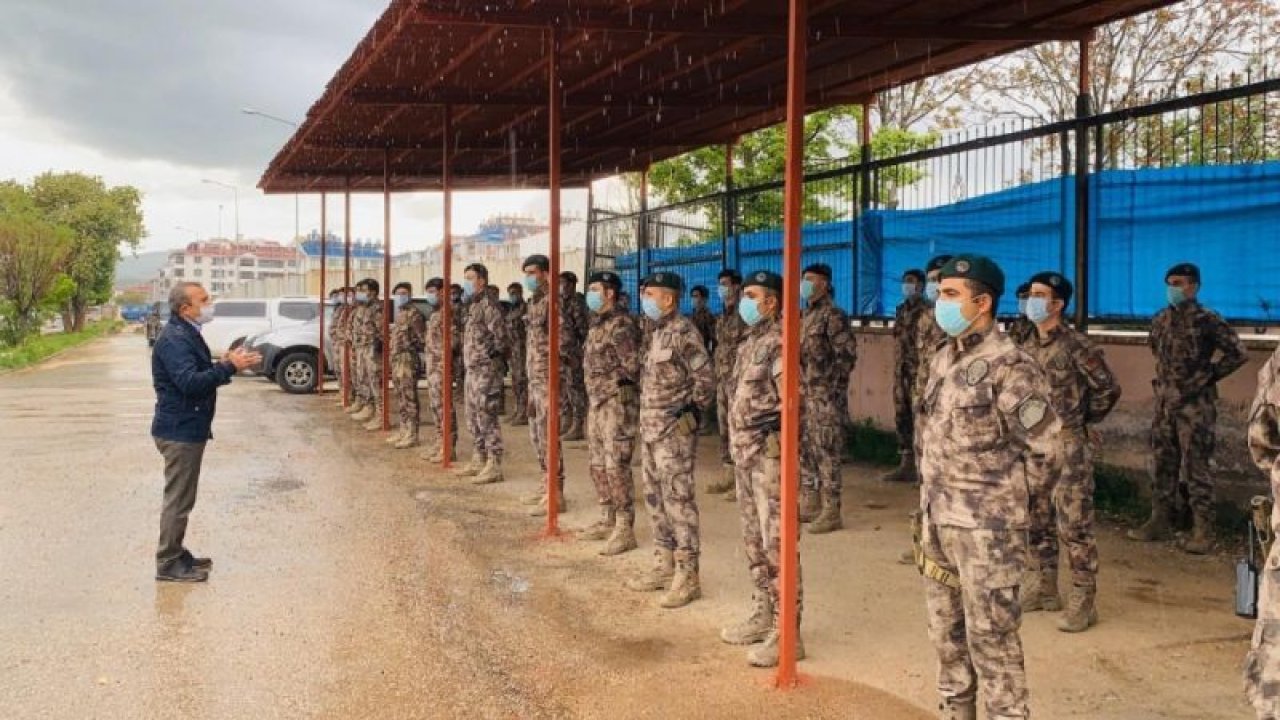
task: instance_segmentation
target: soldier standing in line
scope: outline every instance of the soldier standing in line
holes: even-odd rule
[[[713,401],[714,379],[711,360],[695,327],[678,311],[683,281],[673,272],[658,272],[649,277],[643,296],[644,313],[656,323],[643,374],[639,421],[642,445],[643,489],[653,528],[655,551],[653,567],[628,581],[627,588],[637,591],[669,590],[658,603],[665,608],[680,608],[701,597],[699,574],[700,539],[699,514],[695,497],[693,476],[699,415]]]
[[[350,356],[347,364],[348,378],[348,392],[350,399],[350,403],[346,410],[347,414],[353,416],[363,411],[365,407],[365,398],[362,386],[362,368],[359,357],[354,345],[355,322],[360,306],[356,300],[356,292],[354,287],[347,287],[346,292],[346,308],[343,316],[341,328],[342,347]]]
[[[1019,286],[1016,291],[1018,307],[1017,316],[1008,324],[1006,333],[1015,343],[1024,344],[1036,335],[1036,324],[1026,316],[1032,282],[1026,282]]]
[[[494,285],[486,285],[486,291],[498,309],[509,332],[509,325],[506,321],[508,305],[501,300],[499,288]],[[509,372],[509,357],[510,349],[508,345],[508,350],[499,358],[495,362],[500,384],[505,387],[506,378]],[[506,394],[504,389],[499,395],[499,416],[506,414]]]
[[[749,572],[754,586],[752,612],[744,622],[722,629],[721,638],[724,642],[737,645],[760,644],[747,653],[748,663],[757,667],[776,667],[779,651],[779,579],[781,552],[781,512],[780,439],[782,400],[782,332],[780,319],[783,279],[773,272],[748,273],[737,309],[748,329],[739,346],[741,358],[737,365],[729,409],[730,441],[737,485],[736,496],[741,519]],[[797,631],[803,604],[803,586],[797,570]],[[796,660],[804,659],[805,650],[797,632]]]
[[[464,271],[464,296],[469,302],[464,337],[464,361],[467,369],[465,402],[468,426],[475,446],[470,463],[454,471],[455,476],[472,478],[473,485],[503,482],[502,460],[504,448],[498,416],[503,386],[499,363],[508,345],[505,321],[497,304],[487,290],[489,274],[484,264],[472,263]]]
[[[351,417],[358,422],[365,422],[364,429],[372,431],[382,430],[383,379],[381,362],[382,354],[382,331],[384,320],[382,303],[379,297],[380,287],[376,280],[369,278],[358,283],[356,287],[357,308],[352,323],[353,352],[358,359],[358,384],[364,400],[364,409]]]
[[[639,411],[638,396],[640,330],[634,319],[617,306],[617,295],[621,287],[621,279],[612,271],[600,271],[588,276],[587,308],[594,313],[585,349],[584,366],[589,402],[587,435],[589,455],[589,469],[602,512],[600,521],[579,535],[582,539],[609,540],[599,553],[605,556],[619,555],[637,547],[634,531],[634,484],[631,467]]]
[[[903,300],[896,309],[893,330],[895,353],[893,396],[895,411],[895,427],[899,445],[899,466],[881,478],[885,482],[918,482],[915,460],[913,392],[914,383],[918,372],[919,358],[916,346],[917,327],[925,313],[927,306],[923,293],[926,280],[925,273],[918,269],[909,269],[902,275],[902,290]]]
[[[507,288],[510,307],[505,316],[511,341],[510,352],[510,366],[513,406],[510,422],[511,426],[528,425],[528,389],[526,351],[526,328],[525,324],[526,304],[523,298],[523,286],[519,283],[512,283]]]
[[[739,345],[746,332],[746,326],[739,314],[737,307],[741,291],[742,277],[736,270],[726,268],[718,274],[718,292],[723,305],[723,313],[717,321],[714,348],[714,363],[716,390],[716,411],[720,440],[720,455],[722,470],[720,478],[707,484],[706,492],[710,494],[727,493],[726,498],[732,502],[735,498],[735,475],[729,443],[728,404],[734,385],[733,370]]]
[[[841,463],[845,444],[849,377],[857,361],[856,341],[847,316],[834,302],[832,295],[832,271],[828,265],[820,263],[808,266],[803,272],[800,293],[807,304],[802,314],[801,357],[801,489],[800,521],[811,523],[809,533],[824,534],[843,528]]]
[[[1061,425],[1050,403],[1048,382],[1037,364],[996,328],[995,310],[1004,288],[1004,274],[990,258],[961,254],[942,267],[935,320],[951,339],[934,357],[919,412],[922,531],[917,564],[923,574],[931,640],[939,658],[938,685],[943,719],[975,720],[979,687],[989,719],[1029,718],[1027,686],[1020,633],[1021,615],[1019,588],[1028,550],[1029,488],[1045,487],[1060,467],[1058,435]]]
[[[425,290],[427,304],[435,308],[426,321],[424,356],[428,388],[430,413],[433,417],[437,435],[421,454],[422,458],[433,464],[444,462],[444,452],[441,434],[443,430],[444,348],[444,313],[439,304],[443,301],[448,302],[450,297],[444,295],[443,278],[435,277],[428,281]],[[450,405],[451,445],[449,449],[450,462],[456,460],[456,450],[459,431],[457,420],[456,406],[459,399],[456,395]],[[462,317],[455,307],[451,317],[453,343],[459,342],[462,335]]]
[[[1217,383],[1244,365],[1248,356],[1237,334],[1222,318],[1199,303],[1200,271],[1193,263],[1181,263],[1170,268],[1165,275],[1167,304],[1153,319],[1149,340],[1156,362],[1156,376],[1152,383],[1156,402],[1152,431],[1153,464],[1151,517],[1143,526],[1128,533],[1130,539],[1146,542],[1167,539],[1170,534],[1170,512],[1174,507],[1180,481],[1184,476],[1193,522],[1192,534],[1181,546],[1189,554],[1206,554],[1212,547],[1210,532],[1214,515],[1214,489],[1209,464],[1215,445]]]
[[[338,378],[338,390],[336,404],[341,407],[348,399],[350,386],[350,379],[347,375],[347,370],[344,360],[345,356],[344,349],[348,347],[348,316],[351,309],[350,305],[351,301],[350,288],[343,287],[338,289],[335,299],[335,307],[329,322],[331,347],[333,348],[334,370]]]
[[[1280,543],[1273,543],[1262,571],[1256,623],[1244,670],[1246,693],[1255,710],[1257,720],[1280,720],[1280,571]],[[1280,532],[1280,505],[1273,503],[1280,494],[1280,349],[1277,350],[1258,373],[1257,391],[1249,413],[1248,444],[1254,464],[1269,478],[1273,504],[1270,521],[1272,536]]]
[[[421,354],[425,344],[426,318],[412,303],[412,284],[407,282],[400,282],[393,289],[393,306],[395,315],[390,332],[390,362],[399,420],[399,432],[386,439],[396,449],[406,449],[416,446],[419,440],[420,405],[418,391],[418,380],[421,375]]]
[[[465,397],[465,384],[466,368],[463,353],[465,337],[465,329],[470,308],[470,303],[464,302],[462,285],[453,282],[450,291],[450,299],[454,313],[458,316],[464,331],[463,335],[455,336],[453,345],[454,361],[453,365],[454,371],[454,397],[460,399]]]
[[[690,294],[693,308],[689,318],[702,337],[709,353],[714,357],[714,351],[716,324],[716,317],[708,308],[709,292],[704,285],[696,285],[691,289]],[[709,435],[715,432],[716,419],[713,412],[704,413],[699,431],[699,435]]]
[[[550,410],[549,387],[549,297],[549,257],[540,254],[528,256],[522,267],[525,276],[523,282],[525,290],[531,295],[526,306],[526,374],[528,381],[530,439],[538,458],[543,480],[538,491],[521,499],[524,504],[534,506],[528,513],[534,517],[545,516],[547,509],[547,498],[545,480],[547,469],[548,442],[560,443],[559,437],[548,438],[548,414]],[[565,512],[563,453],[560,453],[557,474],[559,512]]]
[[[561,429],[561,441],[580,441],[584,439],[587,405],[585,382],[583,371],[583,349],[589,328],[589,315],[584,296],[576,291],[577,275],[570,271],[560,272],[559,287],[562,309],[562,321],[560,337],[561,353],[560,373],[561,377],[560,390],[561,411],[566,423]]]
[[[1023,339],[1011,338],[1036,361],[1048,379],[1052,405],[1063,426],[1059,438],[1062,460],[1061,471],[1051,486],[1032,493],[1030,544],[1040,570],[1022,587],[1022,611],[1062,609],[1058,590],[1059,536],[1067,548],[1072,585],[1068,608],[1058,627],[1065,632],[1082,632],[1098,622],[1095,601],[1098,557],[1094,527],[1094,479],[1089,427],[1102,421],[1118,401],[1121,391],[1101,349],[1084,334],[1067,326],[1062,318],[1074,292],[1071,283],[1058,272],[1043,272],[1031,277],[1024,313],[1037,332]]]

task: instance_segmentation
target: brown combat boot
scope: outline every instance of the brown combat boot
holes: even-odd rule
[[[651,567],[639,573],[625,582],[625,587],[633,591],[642,592],[653,592],[667,588],[671,584],[674,573],[674,557],[672,549],[656,548],[654,552],[654,562]]]
[[[393,444],[393,449],[407,449],[415,447],[419,444],[419,435],[416,426],[405,426],[404,430],[397,442]]]
[[[488,457],[484,466],[471,481],[471,484],[480,485],[503,482],[504,478],[502,468],[502,456],[492,455]]]
[[[360,398],[355,398],[345,410],[348,415],[354,415],[363,411],[366,405]]]
[[[1054,612],[1062,610],[1062,603],[1058,588],[1058,574],[1056,570],[1043,570],[1036,572],[1030,572],[1025,575],[1021,594],[1022,598],[1021,607],[1023,612],[1046,611]]]
[[[879,479],[884,482],[891,482],[914,483],[918,481],[918,476],[915,465],[914,453],[907,451],[905,452],[900,452],[900,463],[895,469],[884,475]]]
[[[698,570],[696,562],[685,553],[677,553],[676,566],[673,580],[667,593],[662,596],[659,601],[660,606],[667,609],[678,609],[702,597]]]
[[[820,494],[821,500],[821,511],[812,523],[808,526],[807,531],[811,534],[826,534],[843,528],[841,498],[823,490]]]
[[[720,636],[723,642],[733,645],[747,645],[764,641],[772,629],[774,610],[771,599],[768,593],[757,590],[752,595],[752,609],[748,618],[741,622],[726,627],[721,630]]]
[[[706,484],[705,488],[705,492],[709,494],[718,494],[726,492],[734,488],[736,482],[734,472],[734,466],[730,464],[722,464],[721,472],[719,478]]]
[[[544,494],[539,504],[531,508],[527,514],[531,517],[544,517],[547,513],[547,498]],[[567,505],[563,490],[558,493],[558,513],[565,513]]]
[[[779,659],[780,632],[776,627],[772,627],[763,642],[749,650],[747,654],[748,663],[753,667],[766,668],[776,667]],[[795,660],[799,661],[805,659],[805,650],[802,638],[797,629],[796,638]]]
[[[605,545],[598,553],[602,556],[616,556],[637,548],[637,543],[634,533],[634,511],[628,512],[624,511],[616,513],[616,519],[613,531]]]
[[[545,503],[546,492],[545,487],[543,487],[533,493],[522,496],[519,500],[520,504],[531,506]]]
[[[1085,631],[1097,623],[1098,619],[1095,601],[1096,593],[1096,588],[1090,587],[1073,586],[1066,611],[1058,624],[1058,629],[1063,632],[1072,633],[1077,633]]]
[[[357,412],[350,414],[349,416],[353,422],[360,423],[365,423],[374,417],[376,410],[375,406],[371,404],[362,404],[361,409]]]
[[[820,493],[816,489],[808,488],[801,488],[801,494],[799,506],[799,521],[802,523],[809,523],[814,521],[822,508]]]
[[[372,415],[369,419],[363,426],[364,429],[372,432],[381,431],[383,427],[382,411],[380,407],[375,407]]]
[[[434,464],[442,464],[444,461],[444,453],[442,445],[437,445],[429,456],[426,457],[428,462]],[[452,463],[457,461],[456,450],[450,452],[449,461]]]
[[[408,426],[402,424],[396,428],[396,430],[383,439],[388,444],[393,444],[397,443],[404,437],[408,430]]]
[[[1200,514],[1193,516],[1193,524],[1191,535],[1182,541],[1181,547],[1185,553],[1196,555],[1208,554],[1212,549],[1213,544],[1210,518]]]
[[[1127,532],[1127,537],[1132,540],[1142,542],[1151,542],[1168,540],[1171,536],[1171,529],[1169,523],[1167,507],[1153,501],[1151,515],[1147,522],[1140,527]]]
[[[474,453],[469,462],[465,465],[452,470],[451,474],[456,477],[470,477],[479,474],[486,464],[486,458],[478,453]]]
[[[578,533],[579,539],[586,540],[602,540],[606,539],[610,536],[614,529],[616,521],[616,513],[612,505],[601,505],[601,518],[594,523]]]

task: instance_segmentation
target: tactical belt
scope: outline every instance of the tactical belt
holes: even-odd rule
[[[925,555],[923,549],[923,517],[921,513],[915,513],[912,517],[912,541],[915,563],[921,575],[953,589],[961,589],[961,584],[959,578],[956,574],[943,568],[933,560]]]

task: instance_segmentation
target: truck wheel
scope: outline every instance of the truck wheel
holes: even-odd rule
[[[286,356],[278,363],[275,375],[277,384],[288,394],[303,394],[313,392],[316,386],[317,368],[316,358],[312,353],[304,352],[294,352]]]

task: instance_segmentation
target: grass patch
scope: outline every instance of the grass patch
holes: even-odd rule
[[[874,426],[868,418],[854,424],[848,434],[847,456],[855,461],[887,466],[893,466],[899,464],[898,443],[896,433],[883,430]]]
[[[86,324],[85,330],[75,333],[58,333],[34,336],[14,347],[0,348],[0,370],[16,370],[34,365],[60,352],[118,331],[123,325],[122,321],[104,320]]]

